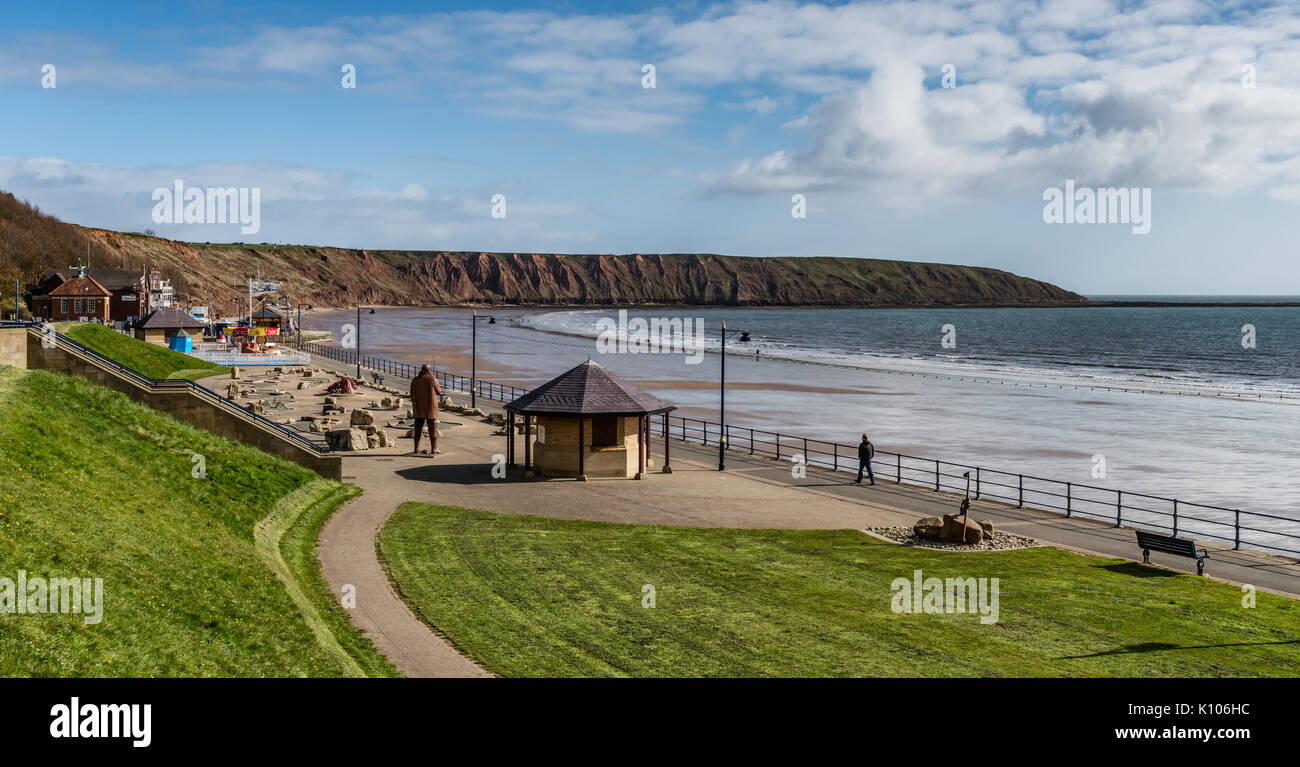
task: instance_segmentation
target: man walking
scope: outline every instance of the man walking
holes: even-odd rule
[[[859,468],[856,483],[861,483],[864,469],[870,480],[871,485],[875,484],[871,463],[875,450],[866,433],[864,433],[858,449],[859,459]]]
[[[413,432],[414,444],[412,455],[421,454],[420,447],[422,432],[427,422],[430,439],[430,455],[441,454],[437,448],[438,430],[438,398],[442,393],[439,385],[428,364],[424,364],[415,378],[411,381],[410,392],[414,422]]]

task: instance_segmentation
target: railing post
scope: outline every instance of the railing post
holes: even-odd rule
[[[780,439],[781,435],[777,432],[775,441],[776,449],[776,454],[775,456],[778,461],[780,458],[780,450],[781,446],[780,443]]]
[[[896,484],[901,484],[901,454],[896,454]]]
[[[1178,503],[1177,499],[1173,499],[1173,529],[1172,533],[1173,537],[1177,537],[1178,529]]]
[[[1023,483],[1023,475],[1018,475],[1018,503],[1017,508],[1023,508],[1023,498],[1024,494]]]
[[[980,500],[981,490],[981,477],[980,468],[976,466],[976,475],[975,490],[976,488],[975,496],[976,500]]]
[[[807,440],[806,436],[803,440],[803,462],[806,467],[808,460],[808,455]]]
[[[935,486],[934,488],[937,492],[940,488],[940,461],[936,459],[935,462]]]
[[[1067,518],[1071,517],[1072,511],[1072,483],[1067,482],[1067,499],[1066,514]]]
[[[754,453],[754,431],[752,427],[749,430],[749,444],[750,448],[749,453],[752,456]]]
[[[730,448],[731,441],[730,438],[730,429],[729,425],[724,425],[724,432],[725,444],[723,448],[724,450]]]
[[[1240,509],[1234,511],[1234,550],[1240,550]]]
[[[1122,523],[1122,491],[1117,491],[1117,514],[1115,527],[1120,527]]]
[[[833,468],[834,471],[838,471],[838,442],[833,443],[834,446],[833,453],[834,451]]]
[[[708,444],[708,421],[702,421],[703,429],[703,443],[706,447]]]

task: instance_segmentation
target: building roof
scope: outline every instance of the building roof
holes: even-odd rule
[[[87,269],[87,275],[93,278],[110,291],[133,288],[139,289],[141,275],[139,271],[127,269]],[[77,277],[79,269],[74,268],[47,270],[45,277],[47,281],[54,276],[66,281]]]
[[[253,315],[254,319],[281,319],[282,315],[278,312],[268,307],[264,307]]]
[[[167,307],[154,310],[135,324],[135,328],[142,329],[200,328],[204,327],[204,323],[192,317],[182,310]]]
[[[74,276],[66,280],[49,292],[49,296],[68,297],[99,296],[105,297],[111,296],[111,291],[106,288],[92,277],[83,277]]]
[[[623,380],[606,368],[589,360],[537,387],[507,405],[508,409],[525,414],[588,415],[639,415],[674,410],[675,406]]]

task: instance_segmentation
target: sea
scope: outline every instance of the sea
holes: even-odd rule
[[[1079,485],[1076,513],[1113,519],[1103,487],[1128,493],[1127,523],[1147,509],[1153,530],[1168,524],[1169,500],[1181,502],[1180,530],[1214,532],[1219,543],[1237,533],[1225,527],[1241,509],[1243,546],[1299,550],[1300,530],[1300,296],[1119,296],[1088,297],[1122,305],[1032,308],[734,308],[644,307],[573,309],[491,308],[472,334],[469,309],[379,308],[361,313],[362,353],[415,362],[430,361],[440,368],[467,375],[472,350],[482,379],[534,386],[589,358],[678,405],[678,415],[718,422],[722,366],[720,332],[726,322],[726,422],[730,425],[852,445],[867,431],[879,450]],[[612,327],[635,328],[637,319],[702,328],[677,347],[646,352],[636,344],[608,343]],[[303,326],[341,334],[354,312],[316,312]],[[1044,491],[1057,485],[1029,480]]]

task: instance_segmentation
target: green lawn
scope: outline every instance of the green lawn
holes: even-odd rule
[[[0,676],[333,676],[349,674],[393,675],[394,671],[352,627],[323,582],[313,555],[314,532],[334,508],[357,491],[249,447],[214,436],[133,402],[109,389],[54,372],[0,368],[0,577],[16,580],[21,569],[29,576],[104,579],[103,622],[87,626],[81,615],[0,613]],[[193,455],[205,456],[207,479],[192,477]]]
[[[211,364],[185,354],[123,335],[105,326],[92,323],[61,323],[57,329],[72,339],[97,352],[154,379],[183,378],[192,380],[229,372],[228,368]]]
[[[742,530],[658,527],[563,521],[410,503],[400,506],[381,533],[380,548],[398,588],[419,615],[485,668],[504,676],[1300,676],[1300,602],[1258,594],[1256,608],[1244,609],[1240,588],[1118,560],[1081,556],[1053,548],[962,554],[896,546],[855,531]],[[999,577],[999,621],[985,626],[973,614],[897,614],[890,608],[894,578],[912,579],[914,569],[938,578]],[[642,607],[643,587],[655,586],[656,607]]]

